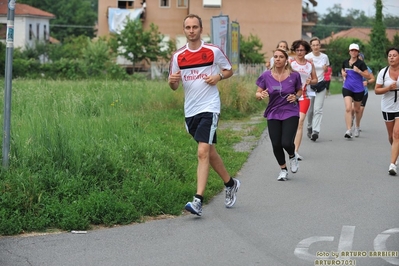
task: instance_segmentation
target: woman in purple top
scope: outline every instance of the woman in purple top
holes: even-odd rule
[[[268,123],[268,131],[272,143],[273,151],[281,170],[277,179],[281,181],[287,180],[288,172],[286,165],[285,155],[284,150],[288,153],[290,161],[290,168],[292,173],[297,173],[299,166],[298,161],[295,155],[295,146],[294,141],[298,125],[299,117],[299,111],[298,100],[302,94],[301,81],[300,74],[292,70],[291,66],[288,61],[288,56],[287,52],[281,49],[276,49],[273,56],[274,64],[270,70],[266,71],[257,79],[256,84],[257,86],[256,99],[261,100],[268,97],[269,101],[266,109],[264,115]]]
[[[345,119],[347,130],[344,136],[346,138],[352,138],[352,132],[351,128],[352,120],[352,101],[357,125],[355,126],[354,133],[354,137],[359,137],[359,125],[360,121],[359,117],[360,111],[360,107],[364,94],[363,77],[367,79],[370,77],[367,66],[362,60],[358,59],[359,51],[359,46],[353,42],[349,47],[349,52],[350,58],[344,61],[342,65],[341,73],[344,80],[342,91],[342,94],[344,98],[345,108]]]

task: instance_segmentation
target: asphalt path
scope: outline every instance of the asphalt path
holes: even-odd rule
[[[380,110],[380,98],[371,90],[361,127],[362,131],[359,138],[345,139],[344,104],[341,95],[330,96],[326,98],[320,138],[314,143],[304,135],[300,153],[304,158],[297,174],[288,173],[290,180],[282,182],[277,181],[279,167],[272,153],[271,144],[266,130],[237,177],[242,181],[235,206],[230,209],[224,208],[224,194],[217,195],[211,202],[203,207],[203,216],[199,217],[189,214],[178,217],[107,229],[89,231],[85,234],[64,233],[25,237],[0,237],[0,266],[28,266],[48,265],[83,266],[163,265],[270,265],[274,266],[329,265],[360,265],[368,266],[399,265],[399,202],[398,198],[399,176],[389,176],[390,148],[385,127]]]

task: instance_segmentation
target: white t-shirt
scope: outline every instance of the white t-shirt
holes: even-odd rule
[[[185,100],[184,105],[185,117],[191,117],[197,114],[205,112],[220,113],[220,98],[218,89],[216,85],[207,84],[204,80],[206,77],[220,73],[220,69],[226,69],[230,70],[232,66],[226,55],[224,53],[218,46],[211,44],[202,42],[201,46],[196,50],[190,50],[187,44],[175,52],[170,63],[169,74],[181,71],[182,83],[185,94]]]
[[[295,59],[291,61],[290,62],[291,66],[295,71],[299,72],[301,77],[302,87],[303,88],[305,83],[306,83],[307,78],[311,76],[312,70],[312,66],[311,62],[307,61],[305,62],[307,63],[303,64],[298,63]],[[311,97],[316,96],[316,92],[311,89],[310,85],[307,85],[306,88],[306,97]],[[299,100],[303,100],[303,94],[299,99]]]
[[[383,112],[387,112],[392,113],[399,112],[399,92],[397,92],[398,97],[396,103],[395,100],[395,91],[389,91],[382,95],[381,104],[381,109]],[[380,84],[384,87],[386,87],[390,85],[395,82],[397,82],[399,88],[399,80],[397,81],[393,80],[389,75],[389,68],[385,75],[384,79],[383,81],[383,76],[386,69],[386,67],[382,69],[381,69],[378,74],[376,84]]]
[[[328,66],[330,65],[328,56],[326,54],[322,53],[321,52],[319,56],[315,56],[311,51],[309,54],[305,55],[305,59],[312,61],[315,67],[316,74],[318,79],[318,82],[320,82],[324,80],[324,68],[323,68],[325,65]]]

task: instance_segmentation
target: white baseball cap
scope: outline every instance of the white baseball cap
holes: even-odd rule
[[[349,50],[355,50],[359,51],[360,49],[359,50],[359,45],[354,43],[352,43],[351,45],[350,43]]]

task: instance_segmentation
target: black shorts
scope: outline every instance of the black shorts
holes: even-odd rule
[[[399,112],[394,113],[382,112],[383,118],[385,122],[391,122],[398,118],[399,118]]]
[[[348,96],[352,97],[353,101],[357,102],[361,102],[364,96],[364,90],[363,92],[355,93],[347,89],[343,88],[342,89],[342,93],[343,97],[347,97]]]
[[[368,93],[366,94],[364,94],[361,104],[362,107],[365,107],[367,102],[368,97]]]
[[[219,117],[219,113],[204,112],[196,115],[192,117],[185,117],[186,128],[187,132],[198,142],[203,142],[207,143],[211,145],[217,143],[217,139],[216,130],[218,125]]]

